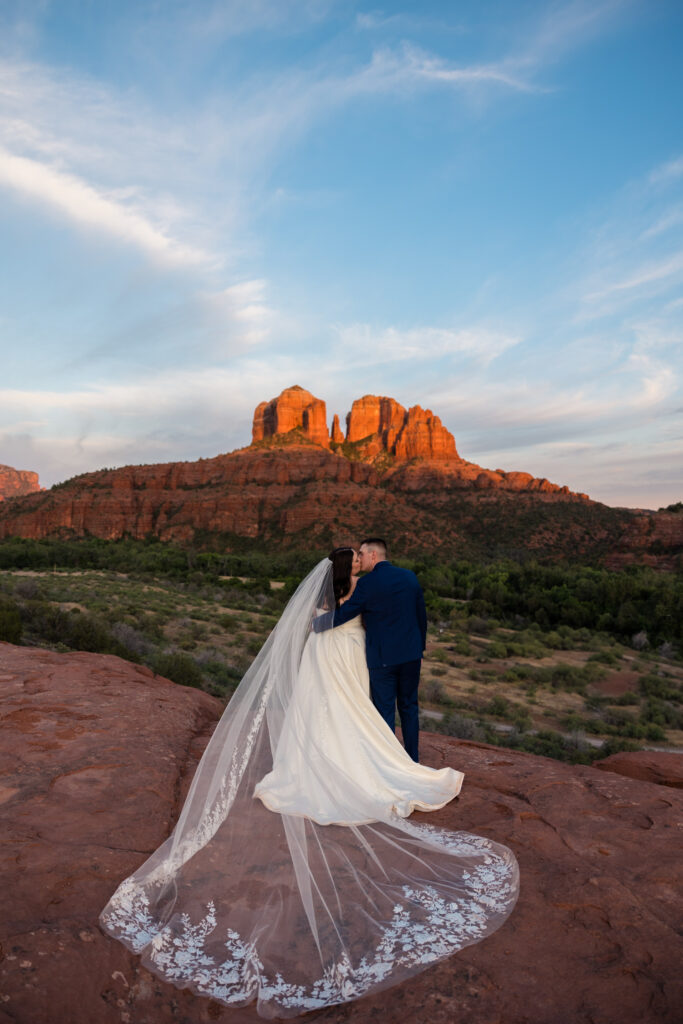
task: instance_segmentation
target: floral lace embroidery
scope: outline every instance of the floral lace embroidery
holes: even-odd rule
[[[227,1003],[247,1003],[258,995],[261,1002],[274,1002],[283,1007],[309,1010],[358,998],[397,969],[423,966],[443,958],[484,936],[490,914],[507,915],[516,899],[516,864],[511,854],[482,837],[403,822],[408,831],[453,853],[477,857],[470,871],[462,873],[468,887],[468,901],[448,902],[431,887],[422,888],[402,887],[404,902],[397,904],[371,959],[365,956],[355,968],[345,953],[309,987],[288,982],[279,973],[272,979],[268,978],[254,944],[248,943],[236,932],[228,928],[225,939],[226,958],[219,962],[205,951],[206,940],[217,928],[214,902],[207,903],[205,915],[197,925],[184,913],[169,927],[155,926],[144,887],[127,878],[113,897],[102,923],[138,953],[147,947],[151,962],[167,980]]]

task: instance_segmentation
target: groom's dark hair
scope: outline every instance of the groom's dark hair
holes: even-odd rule
[[[372,537],[362,540],[361,545],[376,551],[381,558],[386,559],[387,555],[387,545],[384,539],[375,537]]]

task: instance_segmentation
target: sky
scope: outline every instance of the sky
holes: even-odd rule
[[[0,463],[38,472],[45,486],[100,467],[210,457],[249,444],[254,406],[296,383],[312,392],[343,420],[354,399],[373,393],[433,410],[454,435],[460,456],[487,467],[530,472],[612,505],[656,508],[683,499],[683,6],[680,0],[426,0],[380,4],[321,0],[0,0]]]

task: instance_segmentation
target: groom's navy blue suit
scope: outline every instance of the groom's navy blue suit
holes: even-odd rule
[[[366,633],[366,655],[370,678],[371,697],[378,711],[393,731],[397,705],[406,752],[417,762],[418,755],[419,720],[417,694],[422,656],[426,643],[427,618],[422,590],[415,574],[409,570],[398,568],[385,560],[377,563],[371,572],[358,580],[354,594],[334,612],[334,626],[340,625],[361,613]]]

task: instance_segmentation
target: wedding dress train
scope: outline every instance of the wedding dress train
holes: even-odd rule
[[[362,627],[358,621],[318,634],[310,634],[315,608],[332,607],[330,563],[325,559],[303,581],[228,705],[201,760],[173,834],[116,891],[99,918],[104,929],[141,956],[144,965],[169,982],[235,1007],[256,1001],[260,1016],[287,1017],[360,997],[403,980],[496,930],[511,912],[518,894],[518,867],[511,851],[487,838],[405,820],[412,808],[438,808],[458,793],[463,774],[450,768],[436,771],[413,763],[369,702]]]

